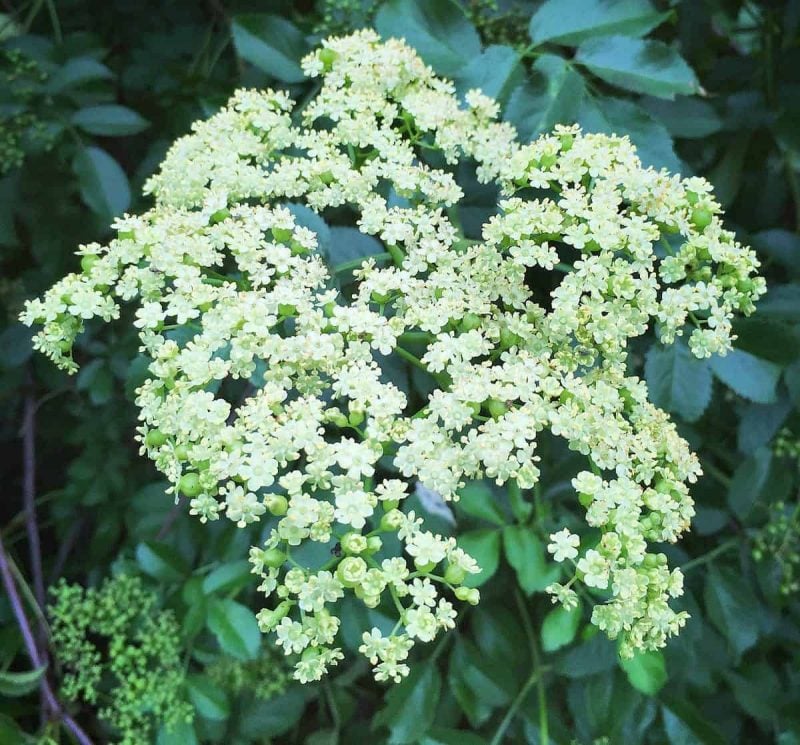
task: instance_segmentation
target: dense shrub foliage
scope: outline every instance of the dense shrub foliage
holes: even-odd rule
[[[98,4],[47,1],[9,7],[0,20],[0,211],[4,484],[1,563],[0,742],[350,742],[366,735],[390,743],[660,743],[795,742],[799,737],[796,672],[800,451],[795,404],[800,401],[797,270],[798,230],[798,4],[577,0],[509,3],[394,0],[387,2],[252,3]],[[36,340],[18,318],[45,326]],[[59,372],[34,345],[76,376]]]

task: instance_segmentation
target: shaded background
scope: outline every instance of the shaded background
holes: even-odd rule
[[[33,502],[41,538],[42,586],[61,578],[94,586],[113,571],[137,574],[180,629],[181,697],[196,711],[193,722],[168,732],[156,715],[142,742],[309,743],[389,742],[434,745],[497,743],[800,743],[798,587],[800,446],[800,236],[800,1],[742,2],[735,0],[551,0],[532,2],[423,0],[282,2],[91,0],[3,1],[0,33],[0,526],[30,620],[43,600],[25,518]],[[81,373],[70,379],[30,349],[31,332],[14,321],[22,303],[77,266],[77,244],[108,239],[112,216],[148,207],[139,192],[173,140],[219,107],[238,86],[287,86],[297,101],[311,93],[297,62],[321,37],[373,24],[383,36],[404,36],[439,73],[455,79],[459,92],[476,86],[501,100],[505,117],[528,139],[560,122],[579,121],[586,129],[631,135],[645,163],[711,179],[732,228],[758,251],[770,289],[753,318],[736,322],[736,350],[723,360],[696,361],[680,343],[664,349],[645,336],[632,348],[631,369],[647,378],[653,402],[670,411],[700,457],[706,474],[693,490],[699,509],[692,534],[667,553],[686,570],[688,626],[665,650],[621,667],[613,645],[588,624],[589,608],[575,621],[554,613],[542,590],[552,579],[541,542],[554,526],[579,519],[569,482],[581,461],[555,440],[542,441],[543,478],[533,521],[517,521],[504,493],[478,483],[454,509],[461,533],[486,569],[483,599],[437,647],[420,655],[410,680],[391,689],[374,683],[352,653],[365,609],[343,608],[343,637],[352,654],[326,683],[301,687],[287,682],[285,665],[252,630],[257,602],[244,556],[259,532],[227,524],[201,525],[173,507],[153,467],[136,453],[132,391],[145,373],[127,322],[89,331],[77,344]],[[6,595],[0,598],[0,743],[35,742],[37,733],[70,742],[66,729],[40,720],[39,681],[17,674],[30,668]],[[97,743],[120,740],[96,706],[73,702],[66,706]],[[479,225],[490,213],[494,194],[474,184],[460,210],[464,226]],[[55,659],[46,674],[57,691],[63,672]],[[115,683],[104,678],[101,701],[114,701]],[[409,388],[425,392],[410,370],[400,370]],[[441,515],[429,517],[441,532],[454,529]]]

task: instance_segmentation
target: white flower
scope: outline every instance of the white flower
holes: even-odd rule
[[[554,555],[555,561],[561,562],[567,559],[574,559],[578,554],[578,548],[580,544],[580,540],[578,536],[571,533],[568,529],[565,528],[560,531],[550,535],[551,542],[547,547],[548,552]]]

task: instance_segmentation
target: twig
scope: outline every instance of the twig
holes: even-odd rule
[[[186,501],[183,495],[181,495],[164,520],[156,536],[156,540],[162,540],[168,533],[170,529],[179,516],[183,511],[185,507]]]
[[[34,636],[27,618],[11,572],[4,546],[0,536],[0,574],[18,626],[22,635],[26,650],[34,668],[38,669],[44,666],[44,662],[37,646]],[[40,690],[47,707],[64,725],[73,735],[80,745],[92,745],[92,741],[75,721],[61,706],[55,695],[47,677],[43,674],[40,679]]]
[[[45,607],[45,595],[41,557],[40,537],[36,519],[35,496],[36,487],[35,482],[36,461],[35,452],[35,418],[37,405],[32,391],[25,396],[22,432],[23,444],[23,493],[26,527],[29,544],[29,548],[34,595],[41,609]]]

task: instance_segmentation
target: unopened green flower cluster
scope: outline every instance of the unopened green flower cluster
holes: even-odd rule
[[[185,698],[179,629],[172,613],[158,608],[156,594],[146,589],[138,577],[121,575],[107,580],[98,588],[85,588],[62,581],[53,589],[53,601],[49,609],[52,636],[57,662],[63,669],[61,693],[65,699],[98,706],[98,717],[109,729],[113,740],[124,745],[137,745],[155,741],[155,732],[161,724],[172,725],[193,719],[193,710]]]
[[[548,549],[567,571],[548,591],[568,608],[576,603],[575,582],[607,593],[591,620],[621,643],[622,654],[661,647],[687,620],[668,603],[682,592],[682,575],[649,545],[679,540],[694,512],[688,486],[700,475],[699,463],[666,414],[649,403],[646,383],[627,371],[628,341],[653,329],[665,344],[686,333],[692,353],[702,358],[729,350],[733,314],[751,312],[764,287],[755,255],[724,229],[708,182],[643,168],[628,138],[583,133],[570,125],[523,145],[510,125],[497,121],[499,105],[475,89],[459,100],[451,83],[438,78],[406,44],[367,31],[328,40],[302,63],[308,77],[321,78],[320,91],[299,110],[283,91],[239,91],[224,109],[176,143],[147,187],[156,203],[146,214],[119,219],[111,244],[82,246],[81,272],[69,275],[25,309],[24,321],[42,325],[34,344],[66,370],[76,370],[71,346],[89,318],[118,318],[120,302],[136,302],[135,321],[151,375],[137,391],[142,447],[203,522],[225,516],[241,526],[270,519],[269,538],[249,555],[269,603],[258,619],[287,654],[300,654],[294,677],[304,682],[318,679],[341,658],[339,603],[346,595],[397,614],[392,631],[364,628],[360,651],[372,662],[377,680],[406,676],[410,649],[455,625],[454,599],[477,604],[480,594],[464,582],[480,568],[452,539],[426,530],[419,515],[404,506],[409,483],[418,482],[451,500],[474,478],[531,489],[539,482],[538,433],[548,429],[588,459],[573,483],[591,530],[554,532]],[[386,252],[364,258],[345,294],[298,205],[380,240]],[[499,186],[501,198],[478,238],[466,238],[452,217],[464,194],[455,176],[460,162],[473,163],[479,180]],[[437,386],[418,409],[384,373],[385,362],[396,356],[425,369]],[[532,283],[533,269],[565,272],[552,293]],[[426,349],[418,358],[405,345],[410,335]],[[330,558],[310,561],[315,544]]]

